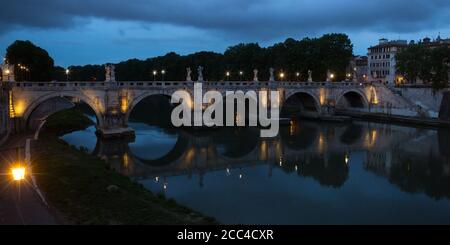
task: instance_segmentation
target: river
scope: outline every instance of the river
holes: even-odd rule
[[[365,122],[344,123],[340,124],[309,121],[300,121],[289,126],[282,126],[276,138],[260,138],[258,128],[224,128],[198,131],[178,129],[169,129],[135,120],[129,124],[137,132],[134,140],[100,140],[95,135],[95,126],[62,136],[63,140],[105,159],[119,172],[136,180],[155,193],[161,193],[181,204],[215,218],[224,224],[450,224],[450,132],[443,129],[429,129]]]

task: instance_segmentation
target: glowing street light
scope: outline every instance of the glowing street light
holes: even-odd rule
[[[68,81],[69,77],[70,70],[68,69],[65,70],[66,77],[66,81]]]
[[[6,75],[9,75],[10,74],[10,70],[8,69],[5,71]]]
[[[297,80],[299,80],[300,74],[299,72],[296,72],[296,76]]]
[[[20,167],[15,167],[11,169],[11,174],[13,178],[14,181],[20,181],[25,179],[25,177],[26,171],[24,167],[22,167],[18,166]]]
[[[239,71],[240,79],[242,82],[243,71]]]
[[[156,80],[157,71],[155,70],[153,70],[153,76],[155,82]]]
[[[333,74],[332,72],[329,76],[329,78],[331,81],[334,80],[335,76],[334,72]]]
[[[285,76],[285,73],[283,72],[282,71],[279,75],[280,79],[283,80]]]
[[[351,80],[350,79],[352,75],[351,73],[347,73],[346,76],[347,80]]]
[[[164,69],[161,71],[162,77],[163,82],[164,80],[164,76],[166,72]]]

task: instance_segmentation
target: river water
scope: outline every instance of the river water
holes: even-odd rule
[[[162,193],[181,204],[215,218],[224,224],[450,224],[450,134],[447,130],[428,129],[364,122],[338,124],[301,121],[288,126],[282,126],[279,135],[274,138],[260,138],[258,128],[227,128],[197,131],[176,129],[167,129],[136,120],[129,125],[136,130],[136,138],[132,140],[101,140],[96,138],[94,127],[64,135],[62,139],[71,144],[86,150],[105,159],[118,171],[138,181],[154,193]]]

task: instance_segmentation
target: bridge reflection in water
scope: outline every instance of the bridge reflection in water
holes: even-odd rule
[[[332,124],[302,121],[282,128],[276,138],[264,139],[259,137],[259,130],[255,128],[225,128],[203,132],[191,132],[183,130],[165,129],[138,123],[132,125],[137,131],[136,141],[112,140],[97,140],[95,147],[86,142],[77,142],[75,135],[91,134],[94,130],[76,132],[62,137],[70,143],[87,146],[95,154],[105,159],[120,172],[140,181],[148,188],[156,192],[164,192],[181,203],[215,217],[225,223],[271,223],[275,224],[356,223],[450,223],[450,152],[450,132],[443,130],[429,130],[391,125],[357,122],[350,124]],[[421,209],[422,216],[416,218],[417,208]]]

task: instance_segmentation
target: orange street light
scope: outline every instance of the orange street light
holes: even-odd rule
[[[13,178],[14,181],[20,181],[25,179],[25,177],[26,171],[24,167],[19,166],[17,167],[13,167],[11,170],[11,174]]]

